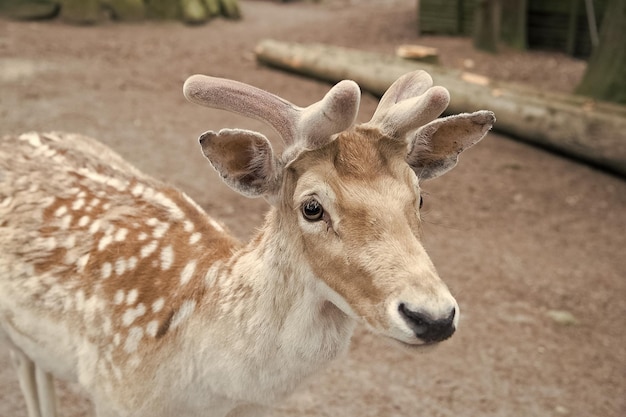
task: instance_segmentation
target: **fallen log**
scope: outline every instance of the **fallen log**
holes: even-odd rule
[[[437,85],[445,86],[452,94],[448,113],[470,112],[480,109],[488,109],[495,112],[497,119],[494,129],[506,134],[626,176],[626,107],[609,103],[595,101],[584,97],[546,92],[502,82],[496,82],[488,78],[464,72],[406,60],[393,56],[319,44],[301,44],[264,40],[258,44],[255,50],[258,61],[265,64],[330,82],[336,82],[343,79],[353,79],[365,90],[379,96],[402,74],[419,69],[429,72]]]

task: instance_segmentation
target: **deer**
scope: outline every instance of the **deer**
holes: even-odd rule
[[[480,141],[496,121],[493,113],[486,110],[440,117],[449,104],[449,93],[422,70],[402,75],[384,94],[370,122],[355,124],[362,94],[355,81],[341,80],[318,102],[302,108],[266,91],[238,81],[196,74],[184,81],[183,94],[193,103],[262,120],[285,142],[281,152],[275,152],[266,135],[241,128],[205,132],[199,138],[202,152],[227,186],[247,197],[264,197],[270,207],[262,227],[248,244],[240,242],[184,193],[143,173],[100,142],[78,134],[54,132],[4,136],[0,144],[0,340],[10,348],[29,417],[56,417],[54,377],[75,382],[89,395],[98,417],[177,416],[245,417],[263,415],[311,375],[346,353],[357,323],[407,349],[419,351],[452,337],[459,323],[459,305],[438,274],[423,245],[420,183],[444,174],[456,165],[460,153]]]

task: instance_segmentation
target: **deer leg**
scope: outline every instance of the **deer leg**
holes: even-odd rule
[[[11,349],[11,356],[18,375],[19,384],[25,400],[29,417],[41,417],[37,392],[37,388],[34,362],[18,349]]]
[[[37,365],[35,371],[35,376],[41,417],[57,417],[57,406],[53,378],[51,374],[44,371],[39,367]]]

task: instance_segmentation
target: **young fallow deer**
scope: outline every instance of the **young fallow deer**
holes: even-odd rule
[[[448,339],[459,321],[458,305],[436,272],[421,243],[419,181],[439,176],[456,165],[458,154],[479,141],[496,121],[492,112],[482,111],[437,119],[449,102],[448,91],[434,86],[428,73],[418,72],[405,75],[389,88],[369,123],[353,126],[360,102],[360,88],[352,81],[340,81],[321,101],[303,109],[265,91],[231,80],[195,75],[186,80],[183,93],[192,102],[260,119],[275,129],[287,145],[277,156],[265,136],[252,131],[232,129],[203,133],[200,140],[203,153],[229,186],[248,197],[264,196],[272,206],[258,235],[248,245],[241,245],[184,194],[140,172],[103,145],[79,135],[56,133],[7,136],[0,143],[0,336],[11,348],[30,417],[56,415],[50,375],[78,382],[93,398],[97,416],[255,416],[295,389],[301,380],[346,351],[356,322],[405,346],[418,348]]]

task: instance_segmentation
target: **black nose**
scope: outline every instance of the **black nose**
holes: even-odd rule
[[[455,313],[455,308],[452,309],[447,318],[441,319],[434,319],[427,314],[421,312],[409,310],[403,302],[398,307],[399,312],[418,338],[428,343],[443,341],[451,336],[455,331],[454,321]]]

